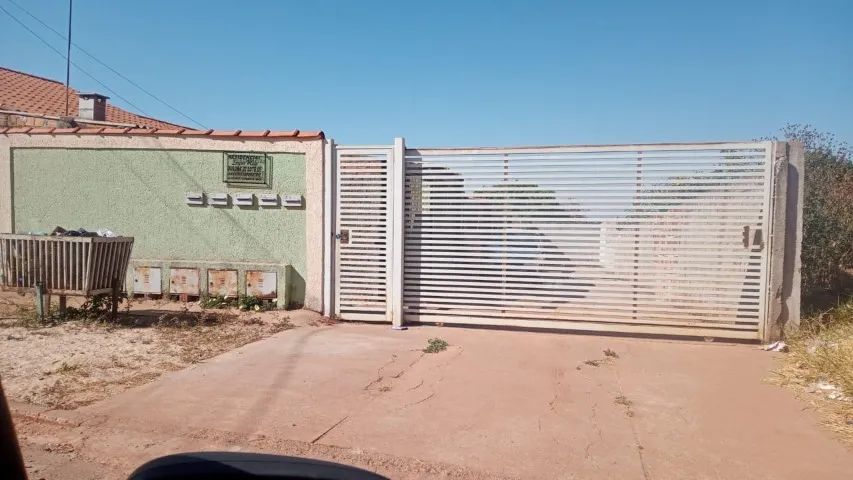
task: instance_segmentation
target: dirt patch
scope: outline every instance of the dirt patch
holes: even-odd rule
[[[267,453],[325,460],[354,466],[378,473],[392,479],[411,480],[426,478],[438,478],[452,480],[497,480],[514,478],[457,465],[397,456],[374,451],[269,437],[261,434],[247,435],[215,430],[181,430],[165,432],[124,429],[119,430],[101,426],[70,426],[18,417],[16,422],[26,467],[30,477],[48,480],[76,479],[121,480],[145,461],[155,457],[185,451],[213,450]]]
[[[129,302],[115,322],[73,320],[35,328],[30,320],[32,297],[2,292],[0,296],[0,372],[7,395],[14,400],[63,409],[71,409],[97,401],[134,386],[149,382],[163,373],[182,368],[292,327],[287,311],[241,312],[235,309],[211,311],[202,310],[198,305],[158,300],[139,300]]]

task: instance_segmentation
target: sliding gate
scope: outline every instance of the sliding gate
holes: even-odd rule
[[[402,255],[401,312],[406,321],[761,339],[767,305],[766,296],[772,143],[759,143],[494,149],[409,149],[396,155],[389,149],[353,160],[339,154],[340,235],[348,228],[348,244],[340,245],[340,314],[347,319],[346,309],[358,309],[351,318],[385,319],[394,301],[390,266],[394,255]],[[398,219],[393,218],[391,163],[404,160],[403,208]],[[403,233],[399,246],[390,240],[395,224]]]

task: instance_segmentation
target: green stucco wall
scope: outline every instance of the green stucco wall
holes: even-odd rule
[[[121,235],[136,237],[132,257],[146,259],[222,261],[291,264],[293,285],[289,285],[291,300],[300,302],[304,296],[305,260],[305,208],[261,208],[190,206],[185,203],[185,192],[239,192],[291,194],[305,195],[305,158],[303,154],[280,153],[272,154],[272,187],[268,189],[230,188],[222,181],[222,152],[174,150],[17,149],[12,149],[13,193],[13,220],[16,233],[48,232],[55,227],[95,229],[107,228]]]

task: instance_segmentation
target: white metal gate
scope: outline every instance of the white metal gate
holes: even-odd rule
[[[390,181],[391,147],[369,147],[355,148],[337,147],[335,171],[336,185],[335,245],[334,258],[336,287],[335,292],[335,313],[343,318],[352,320],[385,321],[388,307],[389,276],[391,212]]]
[[[337,310],[344,319],[391,320],[396,301],[405,320],[449,323],[757,339],[762,337],[767,306],[772,142],[755,143],[477,149],[405,149],[344,149],[338,151],[338,234],[349,234],[349,243],[337,242]],[[405,156],[405,188],[398,190],[406,208],[394,208],[394,183],[403,181],[403,167],[396,171]],[[400,273],[391,265],[402,260]]]

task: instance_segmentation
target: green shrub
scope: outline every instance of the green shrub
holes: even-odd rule
[[[273,302],[262,299],[255,296],[245,295],[241,295],[238,299],[237,305],[240,310],[257,311],[263,311],[275,309],[276,307],[275,303]]]
[[[235,305],[237,299],[221,296],[215,296],[203,295],[199,301],[199,305],[204,309],[221,309],[230,307]]]
[[[111,314],[112,306],[112,296],[109,294],[98,294],[87,298],[85,302],[78,308],[68,306],[64,318],[66,320],[102,320],[107,318]],[[120,305],[127,300],[127,294],[123,292],[118,295],[118,304]]]
[[[438,338],[432,338],[428,340],[428,345],[422,352],[429,353],[437,353],[446,350],[449,345],[445,340]]]
[[[819,132],[809,125],[788,124],[781,131],[781,137],[802,142],[805,148],[802,261],[802,291],[805,299],[828,292],[841,293],[848,276],[845,270],[853,266],[853,165],[850,148],[846,143],[837,141],[832,135]]]

